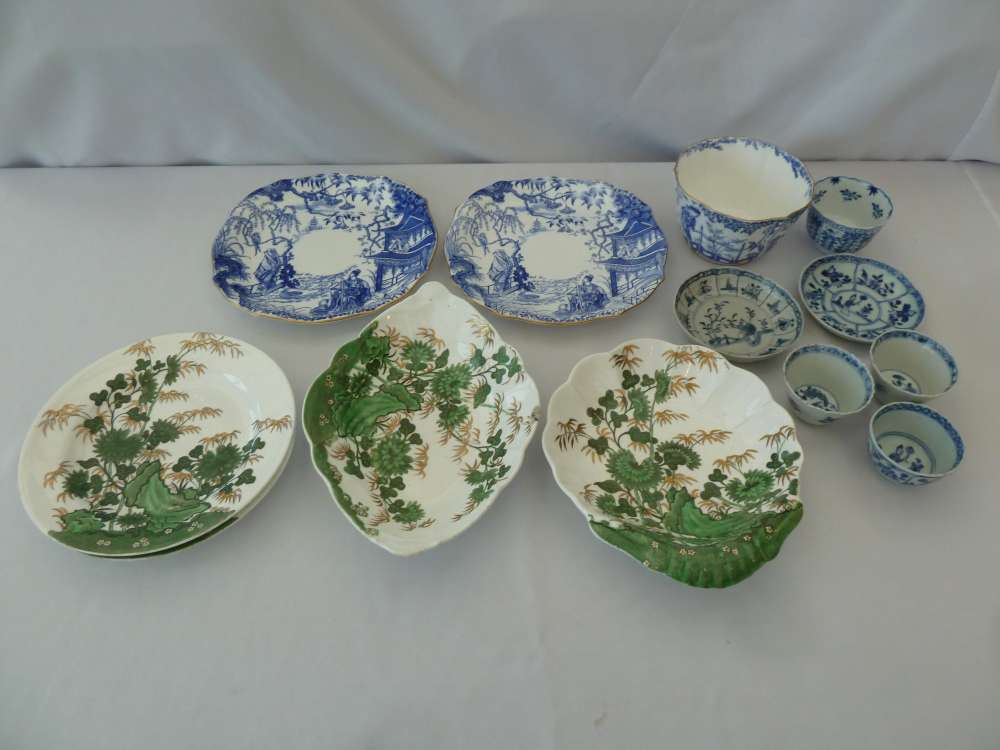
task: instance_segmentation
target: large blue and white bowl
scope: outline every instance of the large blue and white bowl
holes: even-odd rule
[[[898,484],[909,486],[925,485],[955,471],[964,457],[964,443],[956,428],[940,413],[924,405],[907,402],[886,404],[875,412],[871,418],[868,439],[869,454],[876,468],[883,477]]]
[[[892,215],[894,208],[891,200],[885,191],[872,183],[856,178],[840,176],[826,177],[816,183],[812,202],[807,217],[807,232],[818,248],[829,253],[855,253],[861,250],[881,229]]]
[[[777,146],[751,138],[726,137],[704,140],[684,150],[675,163],[676,193],[683,234],[693,250],[710,261],[723,264],[745,264],[762,255],[776,243],[809,205],[812,198],[812,179],[801,161]]]

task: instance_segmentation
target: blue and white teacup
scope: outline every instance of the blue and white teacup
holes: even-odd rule
[[[955,427],[938,412],[921,404],[898,402],[884,405],[873,414],[870,422],[868,442],[869,454],[876,468],[883,477],[900,485],[914,486],[927,484],[955,471],[964,457],[964,442]]]
[[[793,413],[801,420],[814,425],[828,424],[844,417],[859,413],[867,407],[873,396],[874,384],[866,366],[854,355],[838,347],[826,345],[806,345],[793,350],[786,358],[783,369],[785,383]]]
[[[815,184],[812,204],[807,215],[807,231],[810,237],[819,248],[828,253],[855,253],[861,250],[880,230],[893,214],[893,204],[887,193],[881,188],[867,181],[852,177],[834,176],[822,179]]]
[[[888,331],[874,340],[870,348],[870,357],[876,385],[876,399],[882,403],[905,401],[920,403],[925,403],[947,392],[957,383],[959,370],[954,358],[944,346],[925,334],[911,330],[896,329]]]
[[[684,150],[675,162],[676,195],[683,233],[693,250],[710,261],[723,264],[745,264],[760,256],[773,246],[809,205],[812,198],[812,180],[802,161],[777,146],[751,138],[726,137],[704,140]]]

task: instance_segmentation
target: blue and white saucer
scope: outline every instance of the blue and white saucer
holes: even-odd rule
[[[752,272],[730,268],[714,268],[697,273],[682,283],[675,298],[674,308],[678,321],[691,339],[700,344],[713,348],[732,361],[744,363],[758,361],[778,354],[797,340],[804,327],[803,315],[798,304],[789,292],[772,280]]]
[[[361,176],[333,172],[300,178],[279,180],[249,193],[231,212],[217,235],[212,248],[214,283],[228,299],[253,314],[295,322],[320,323],[375,312],[408,294],[428,268],[437,242],[425,199],[404,185],[384,176]]]
[[[572,324],[620,315],[649,296],[663,280],[667,243],[648,206],[633,194],[604,182],[547,177],[497,182],[474,193],[458,208],[444,244],[452,278],[471,299],[498,314],[535,323]]]
[[[807,309],[820,325],[836,335],[858,342],[870,342],[886,331],[893,329],[915,329],[924,320],[925,306],[922,295],[902,273],[886,263],[866,257],[839,254],[821,257],[807,265],[801,275],[799,285],[800,295]]]

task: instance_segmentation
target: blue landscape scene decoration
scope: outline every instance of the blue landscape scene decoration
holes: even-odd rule
[[[376,311],[407,294],[429,267],[437,239],[425,199],[406,186],[386,177],[359,176],[332,172],[308,177],[278,180],[247,195],[230,213],[213,243],[214,283],[229,299],[252,313],[299,322],[324,322]]]
[[[502,315],[534,322],[577,323],[620,314],[648,297],[663,279],[667,244],[648,206],[633,194],[604,182],[550,177],[497,182],[474,193],[458,209],[444,245],[453,279],[469,297]]]

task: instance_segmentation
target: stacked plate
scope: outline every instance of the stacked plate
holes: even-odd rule
[[[24,444],[19,462],[19,486],[25,509],[39,529],[58,542],[85,553],[108,557],[137,557],[173,551],[199,542],[236,522],[260,502],[280,476],[291,453],[294,436],[294,398],[285,374],[269,356],[244,342],[209,332],[161,335],[111,353],[79,372],[52,396],[38,416]]]

